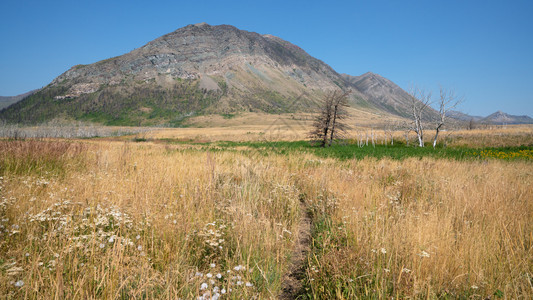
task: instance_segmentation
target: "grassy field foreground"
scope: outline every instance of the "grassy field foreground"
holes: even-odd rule
[[[89,140],[82,141],[48,140],[3,141],[0,146],[0,295],[6,298],[184,298],[269,299],[281,296],[295,247],[300,244],[301,223],[305,215],[311,219],[311,238],[307,246],[300,298],[492,298],[527,299],[533,297],[533,165],[529,159],[512,160],[495,158],[454,159],[437,157],[408,157],[401,159],[365,157],[360,159],[328,158],[309,151],[289,151],[265,155],[260,148],[248,147],[246,151],[235,151],[227,147],[188,147],[166,143],[138,143]]]

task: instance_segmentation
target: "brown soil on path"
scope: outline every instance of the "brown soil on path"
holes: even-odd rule
[[[299,220],[297,241],[292,252],[290,266],[284,277],[282,285],[282,291],[279,297],[280,300],[296,299],[304,292],[302,281],[305,277],[308,254],[311,246],[311,227],[312,223],[310,214],[307,210],[304,199],[300,199],[300,207],[301,215]]]

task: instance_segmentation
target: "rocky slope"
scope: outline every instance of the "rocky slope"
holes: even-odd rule
[[[88,65],[77,65],[56,78],[44,89],[0,112],[0,118],[9,122],[37,123],[56,118],[77,119],[99,122],[110,125],[179,125],[186,117],[202,114],[221,114],[239,111],[260,111],[274,113],[310,111],[315,103],[321,99],[325,91],[337,88],[351,89],[350,102],[352,106],[375,111],[384,111],[401,116],[408,116],[409,96],[397,86],[376,74],[369,73],[359,76],[340,75],[325,63],[311,56],[299,47],[272,35],[265,35],[241,30],[229,25],[212,26],[202,23],[184,27],[154,40],[143,46],[126,54]]]
[[[411,96],[398,86],[391,81],[377,74],[370,72],[364,74],[359,76],[353,76],[346,74],[341,75],[351,86],[364,95],[368,102],[379,109],[388,112],[392,114],[410,118],[411,108]]]

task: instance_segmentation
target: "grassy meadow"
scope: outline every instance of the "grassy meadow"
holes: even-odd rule
[[[531,299],[533,292],[533,137],[531,127],[513,127],[492,132],[484,130],[447,133],[437,149],[407,147],[402,133],[398,131],[394,146],[382,139],[362,146],[356,132],[352,140],[328,149],[318,149],[280,129],[275,136],[244,128],[229,138],[227,129],[191,129],[157,130],[127,137],[83,139],[0,139],[0,296],[6,299],[179,299],[390,299],[395,298],[458,299]],[[296,279],[297,290],[290,291],[287,282]]]

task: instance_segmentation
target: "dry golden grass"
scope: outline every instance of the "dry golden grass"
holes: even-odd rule
[[[314,119],[312,114],[301,113],[295,114],[284,114],[242,113],[230,118],[225,118],[219,115],[199,116],[191,119],[191,124],[194,124],[195,128],[183,128],[155,130],[145,134],[140,134],[144,137],[159,139],[163,138],[205,141],[244,141],[273,140],[291,140],[306,139],[308,135]],[[359,131],[368,131],[374,127],[377,135],[378,128],[385,128],[386,124],[391,124],[401,122],[401,119],[390,115],[387,115],[349,108],[350,116],[345,122],[355,129],[348,133],[349,138],[353,136]]]
[[[462,297],[483,298],[497,294],[513,299],[528,298],[533,295],[532,277],[533,247],[533,187],[531,183],[533,168],[530,162],[464,162],[428,159],[410,159],[402,161],[364,159],[340,164],[329,160],[310,169],[305,167],[303,176],[310,181],[305,190],[312,205],[320,206],[316,199],[324,200],[324,189],[329,190],[327,198],[336,208],[323,216],[323,221],[331,222],[317,229],[325,231],[316,238],[321,240],[314,255],[310,257],[310,286],[314,295],[324,298],[345,297],[379,298]]]
[[[279,115],[247,113],[228,120],[219,115],[197,117],[196,122],[207,127],[203,128],[188,128],[154,129],[147,132],[138,134],[138,137],[149,139],[175,139],[187,141],[192,140],[199,142],[234,141],[257,141],[302,140],[308,138],[313,118],[311,114],[287,114]],[[464,146],[476,148],[533,145],[533,125],[516,125],[498,126],[497,125],[470,130],[462,129],[452,129],[441,131],[438,142],[453,147]],[[406,131],[395,128],[399,124],[405,126],[409,123],[405,120],[351,109],[350,113],[351,117],[347,122],[352,128],[346,132],[346,138],[371,144],[373,135],[375,144],[391,143],[391,134],[395,142],[407,143],[406,139],[412,144],[416,144],[416,136],[414,132],[409,132],[406,137]],[[435,133],[429,125],[424,131],[426,143],[431,143]]]
[[[505,126],[491,126],[487,128],[482,128],[471,130],[466,130],[452,131],[447,134],[450,146],[488,147],[505,147],[510,146],[533,145],[533,125],[509,125]]]
[[[2,242],[0,250],[3,270],[0,276],[0,291],[10,297],[53,298],[102,298],[133,297],[192,298],[209,291],[214,294],[214,286],[232,293],[236,298],[248,298],[255,294],[267,299],[278,292],[281,277],[286,267],[285,261],[290,250],[295,217],[299,213],[298,192],[291,184],[290,177],[271,162],[255,163],[248,158],[229,153],[185,152],[162,146],[116,143],[106,144],[90,145],[83,155],[86,162],[85,170],[70,169],[65,176],[27,174],[22,176],[5,172],[2,181]],[[202,289],[202,283],[207,283],[210,289]]]
[[[186,123],[195,127],[224,127],[247,126],[269,126],[277,123],[283,125],[308,125],[312,124],[314,114],[308,113],[290,113],[274,114],[244,112],[225,116],[219,115],[206,115],[191,117]],[[399,117],[380,111],[365,110],[348,107],[347,110],[349,113],[346,122],[353,126],[382,127],[388,124],[406,120]]]
[[[460,129],[451,129],[440,132],[438,142],[449,147],[469,147],[473,148],[527,146],[533,145],[533,125],[507,125],[505,126],[489,126],[472,130]],[[348,137],[357,140],[363,140],[366,144],[367,138],[371,143],[371,135],[373,132],[377,144],[391,143],[391,134],[395,142],[416,144],[416,133],[396,130],[390,132],[383,129],[383,127],[373,126],[371,127],[362,127],[356,128],[348,132]],[[435,131],[428,127],[424,130],[424,142],[430,145],[433,141]]]
[[[345,161],[318,158],[310,154],[298,153],[264,156],[254,151],[211,151],[177,145],[103,140],[70,141],[49,140],[45,141],[1,141],[0,170],[0,294],[8,298],[149,298],[186,299],[219,294],[224,298],[276,298],[280,293],[284,273],[289,269],[291,251],[298,240],[298,226],[303,212],[299,199],[304,199],[306,209],[311,213],[314,229],[302,297],[327,299],[336,298],[420,298],[425,297],[480,298],[502,296],[509,298],[531,298],[533,294],[533,166],[530,161],[460,161],[441,159],[376,160],[371,158]],[[177,129],[152,132],[147,138],[191,138],[201,140],[202,131],[216,140],[230,134],[222,129]],[[528,127],[517,136],[528,136]]]

